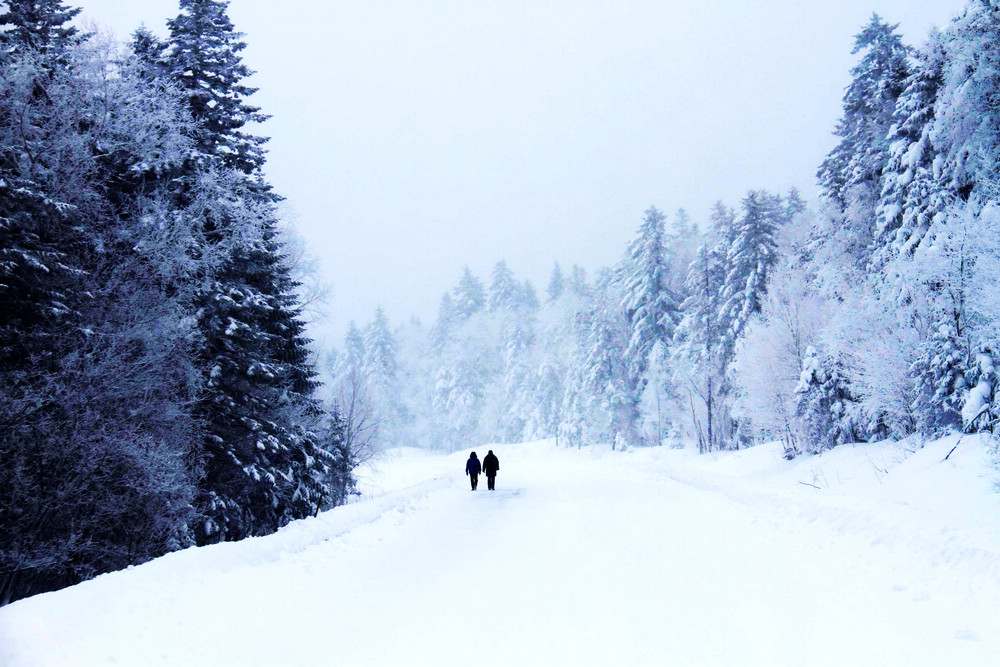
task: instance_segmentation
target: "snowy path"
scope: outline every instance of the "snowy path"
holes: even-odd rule
[[[1000,665],[1000,552],[998,535],[974,538],[917,508],[847,495],[809,495],[812,489],[752,484],[696,467],[678,467],[674,452],[611,454],[601,451],[568,452],[541,445],[498,448],[502,466],[497,492],[468,491],[459,456],[422,458],[412,468],[401,458],[392,472],[426,475],[430,481],[309,520],[275,537],[175,554],[148,565],[0,609],[0,664],[397,665],[981,665]]]

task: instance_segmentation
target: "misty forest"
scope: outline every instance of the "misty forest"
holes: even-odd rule
[[[61,0],[0,1],[0,606],[186,548],[263,535],[351,500],[356,466],[387,448],[405,446],[441,451],[554,438],[565,449],[608,443],[618,452],[658,446],[717,453],[778,441],[790,461],[852,443],[994,431],[1000,414],[1000,297],[1000,2],[970,0],[956,19],[918,46],[904,43],[892,21],[874,14],[855,36],[853,68],[827,158],[802,183],[818,179],[821,197],[813,203],[784,183],[699,212],[644,201],[625,225],[636,232],[616,264],[594,272],[555,264],[545,286],[519,279],[501,257],[487,277],[456,264],[454,288],[441,296],[436,321],[426,323],[377,308],[370,321],[352,324],[337,350],[316,349],[308,337],[305,313],[308,266],[280,214],[281,195],[265,179],[265,137],[251,131],[268,116],[253,104],[242,38],[220,0],[181,0],[164,39],[141,27],[124,44],[74,25],[78,11]]]

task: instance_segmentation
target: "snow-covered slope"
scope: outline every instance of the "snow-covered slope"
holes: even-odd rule
[[[697,664],[785,665],[1000,665],[1000,510],[996,471],[986,442],[952,437],[920,447],[912,442],[843,447],[819,456],[785,462],[777,445],[707,456],[667,448],[611,452],[608,448],[558,449],[551,442],[493,447],[502,462],[497,491],[470,491],[462,473],[467,452],[446,456],[411,450],[392,451],[362,475],[363,497],[351,505],[291,525],[274,536],[178,552],[136,568],[0,608],[0,665],[625,665]]]

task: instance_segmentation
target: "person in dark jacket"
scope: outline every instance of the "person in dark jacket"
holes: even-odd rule
[[[488,483],[488,490],[495,490],[495,479],[497,472],[499,469],[499,463],[498,459],[490,449],[488,453],[483,459],[482,464],[483,473],[486,475]]]
[[[473,451],[466,465],[466,474],[470,477],[472,490],[476,490],[478,483],[478,477],[481,471],[481,464],[475,452]]]

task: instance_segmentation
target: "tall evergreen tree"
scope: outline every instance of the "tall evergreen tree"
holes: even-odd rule
[[[486,304],[486,291],[481,281],[471,272],[470,268],[467,266],[463,268],[463,273],[459,283],[454,290],[452,299],[454,316],[460,321],[468,320],[473,315],[483,310]]]
[[[489,312],[495,312],[499,310],[513,311],[517,308],[520,297],[521,287],[514,277],[513,273],[507,266],[506,261],[500,260],[494,267],[491,278],[491,282],[487,297]]]
[[[721,313],[724,325],[721,343],[726,357],[731,359],[731,350],[742,333],[752,315],[760,311],[770,273],[777,261],[777,237],[780,225],[784,223],[785,216],[780,197],[763,191],[752,191],[743,199],[741,217],[737,220],[735,229],[736,235],[727,253],[728,272],[722,294],[723,301]]]
[[[725,276],[720,254],[703,245],[691,265],[687,279],[688,297],[682,305],[683,317],[675,332],[672,355],[677,369],[690,375],[690,381],[677,383],[697,394],[704,404],[706,412],[705,433],[701,429],[696,416],[691,416],[695,420],[700,452],[710,451],[719,445],[719,434],[717,427],[717,398],[723,387],[720,370],[727,363],[720,348],[720,342],[722,333],[719,318],[721,307],[721,297]]]
[[[858,441],[859,427],[856,406],[857,399],[850,391],[851,381],[847,378],[843,365],[836,358],[828,356],[822,357],[810,346],[807,350],[799,383],[796,389],[796,416],[800,423],[803,437],[801,442],[786,441],[786,457],[791,458],[804,451],[817,453],[838,445]]]
[[[637,442],[636,431],[639,395],[628,366],[626,352],[631,334],[630,324],[621,307],[621,296],[617,291],[613,275],[608,271],[601,276],[595,290],[598,294],[587,336],[581,375],[582,387],[591,394],[597,407],[605,417],[605,422],[599,430],[599,437],[610,438],[614,443],[621,437],[626,442]]]
[[[217,0],[180,0],[180,14],[167,22],[170,33],[168,50],[163,63],[169,74],[187,92],[188,106],[197,126],[193,136],[199,154],[219,160],[222,166],[235,169],[247,175],[257,174],[266,160],[263,147],[268,138],[252,135],[244,130],[246,124],[264,122],[268,117],[246,100],[257,90],[244,83],[253,73],[242,60],[240,54],[246,47],[242,34],[236,31],[227,14],[228,2]]]
[[[198,407],[209,433],[204,446],[205,471],[199,503],[208,520],[198,529],[199,542],[235,539],[272,532],[292,519],[310,516],[323,494],[321,483],[325,458],[313,431],[322,413],[313,394],[318,384],[309,357],[303,322],[298,315],[296,291],[275,239],[273,204],[260,204],[268,209],[251,211],[248,218],[236,218],[233,210],[225,208],[220,212],[225,223],[247,231],[256,227],[256,242],[239,241],[229,251],[219,276],[201,296],[199,322],[204,338],[203,362],[208,372],[206,400]],[[231,233],[238,231],[219,225]]]
[[[450,339],[454,324],[454,308],[451,296],[447,291],[443,295],[439,305],[438,315],[430,333],[430,343],[431,353],[440,354]]]
[[[999,9],[995,0],[970,0],[963,13],[955,19],[945,38],[945,49],[948,57],[933,130],[935,146],[942,159],[939,166],[942,184],[960,204],[971,202],[978,207],[999,196],[990,186],[996,183],[1000,164],[1000,28]]]
[[[549,302],[557,301],[562,295],[566,288],[566,282],[565,277],[558,263],[555,263],[546,292]]]
[[[894,121],[888,137],[889,151],[877,213],[874,266],[881,267],[896,257],[910,257],[937,216],[943,213],[950,198],[939,184],[934,167],[937,150],[932,139],[937,99],[942,86],[947,58],[940,33],[933,32],[926,46],[917,52],[915,66],[898,101],[894,114]]]
[[[184,217],[158,218],[163,201],[124,185],[160,169],[169,169],[185,149],[176,100],[166,91],[148,89],[126,57],[112,62],[95,49],[82,49],[72,29],[61,25],[74,14],[57,3],[16,3],[5,17],[32,23],[3,32],[9,46],[0,65],[0,342],[0,502],[0,602],[80,581],[189,544],[193,473],[190,446],[198,431],[188,409],[198,387],[192,368],[192,333],[185,309],[193,291],[178,289],[175,276],[197,267],[188,254],[192,229]],[[42,40],[16,39],[27,34]]]
[[[896,26],[886,23],[875,13],[869,22],[855,38],[853,54],[864,52],[859,62],[851,71],[853,78],[843,97],[843,115],[834,133],[841,139],[823,163],[817,175],[825,197],[843,217],[840,233],[846,250],[863,266],[869,258],[875,233],[875,208],[882,189],[882,173],[889,155],[888,137],[897,100],[904,89],[909,70],[909,48],[901,42]]]
[[[397,344],[390,330],[388,319],[380,305],[376,310],[375,318],[367,328],[364,338],[364,365],[365,373],[374,390],[380,394],[385,394],[394,388],[396,383],[396,369],[397,365],[396,356]]]
[[[180,15],[168,21],[170,35],[158,61],[160,72],[182,88],[193,123],[194,160],[189,159],[180,200],[190,207],[197,183],[209,188],[197,210],[209,243],[202,250],[219,258],[196,304],[203,344],[201,358],[207,392],[197,411],[209,431],[202,450],[204,471],[198,505],[207,517],[196,532],[200,542],[235,539],[273,531],[290,520],[310,515],[323,493],[322,480],[326,457],[314,434],[323,413],[313,395],[317,384],[299,311],[297,288],[277,236],[276,199],[262,175],[265,139],[245,132],[245,125],[267,118],[245,99],[256,91],[243,82],[252,73],[239,56],[245,46],[226,14],[228,3],[211,0],[180,0]],[[147,62],[159,49],[157,43],[147,44]]]
[[[365,361],[365,347],[364,336],[354,321],[350,321],[344,342],[345,350],[342,359],[342,365],[347,369],[355,368],[353,369],[363,370]]]
[[[633,382],[640,394],[646,380],[644,376],[649,353],[655,343],[659,341],[666,346],[672,338],[678,309],[669,282],[670,267],[666,244],[665,217],[654,206],[646,211],[637,239],[633,240],[619,269],[622,288],[622,308],[630,324],[631,332],[626,354]]]
[[[68,23],[79,14],[82,9],[65,7],[63,0],[5,0],[6,11],[0,15],[0,64],[10,61],[11,57],[18,53],[32,52],[38,54],[46,65],[50,68],[58,64],[65,65],[68,61],[65,49],[79,43],[82,37],[77,29]]]

